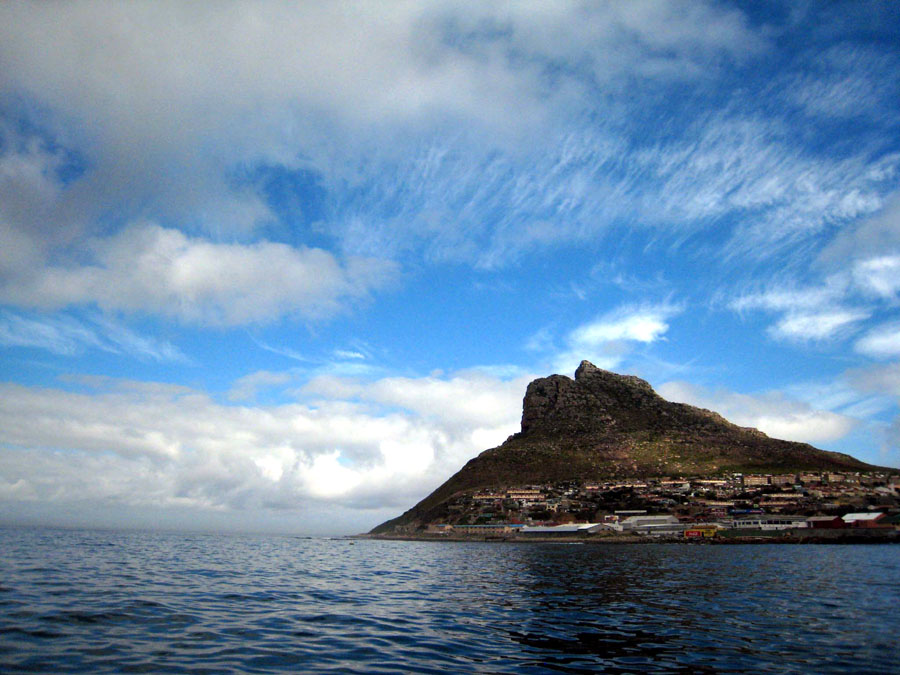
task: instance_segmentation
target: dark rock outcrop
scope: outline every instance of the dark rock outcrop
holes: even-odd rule
[[[819,450],[807,444],[773,439],[755,429],[736,426],[712,411],[664,400],[644,379],[608,372],[584,360],[576,371],[574,380],[558,374],[530,382],[524,398],[521,431],[499,446],[479,454],[429,496],[401,516],[376,527],[372,533],[392,532],[395,527],[427,523],[442,513],[439,507],[450,498],[471,489],[547,483],[569,480],[591,481],[610,478],[701,475],[712,476],[732,472],[757,473],[781,473],[797,471],[871,471],[879,469],[845,454]]]

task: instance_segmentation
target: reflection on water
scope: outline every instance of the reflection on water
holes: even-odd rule
[[[263,536],[229,536],[0,529],[0,671],[63,672],[181,671],[246,672],[352,670],[362,672],[658,672],[662,673],[775,672],[898,672],[895,609],[900,599],[900,549],[890,546],[680,546],[676,545],[608,546],[524,545],[326,540]]]

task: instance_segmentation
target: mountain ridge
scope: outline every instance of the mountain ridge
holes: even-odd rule
[[[534,380],[526,387],[520,431],[495,448],[485,450],[466,464],[437,489],[405,513],[374,528],[372,534],[391,532],[395,527],[425,523],[438,514],[440,505],[462,492],[477,489],[563,481],[660,476],[715,475],[732,472],[765,473],[800,471],[873,471],[883,468],[867,464],[845,454],[817,449],[808,444],[774,439],[756,429],[735,425],[714,411],[665,400],[643,379],[600,369],[588,361],[581,361],[573,379],[559,374]]]

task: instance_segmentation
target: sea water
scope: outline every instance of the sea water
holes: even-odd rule
[[[0,672],[183,672],[187,673],[362,672],[520,673],[525,672],[688,673],[900,673],[900,547],[889,545],[591,545],[417,542],[254,536],[0,528]]]

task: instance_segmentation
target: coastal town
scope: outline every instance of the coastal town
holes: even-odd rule
[[[587,483],[574,481],[552,484],[516,486],[500,489],[469,491],[446,501],[439,520],[405,527],[396,533],[433,538],[493,539],[606,538],[675,538],[689,540],[804,537],[821,539],[855,537],[896,538],[900,533],[900,473],[809,472],[784,474],[734,474],[712,477],[671,477]]]

